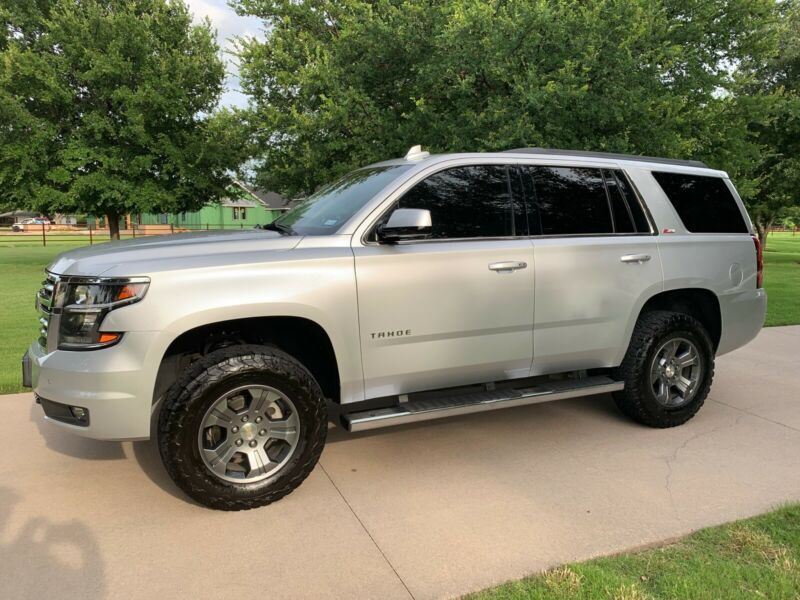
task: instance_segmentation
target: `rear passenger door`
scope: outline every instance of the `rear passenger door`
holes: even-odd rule
[[[522,165],[520,171],[521,181],[533,208],[530,220],[534,243],[535,285],[534,346],[533,375],[571,370],[615,366],[620,363],[627,348],[633,325],[643,303],[651,295],[661,290],[663,278],[655,233],[639,198],[622,170],[613,168],[568,166]]]
[[[366,398],[371,398],[445,387],[529,376],[532,357],[533,283],[533,247],[528,235],[526,207],[522,195],[512,194],[511,175],[517,176],[515,167],[501,164],[477,164],[449,167],[423,177],[386,208],[364,237],[353,241]],[[433,225],[430,239],[380,245],[373,232],[395,208],[429,209]]]

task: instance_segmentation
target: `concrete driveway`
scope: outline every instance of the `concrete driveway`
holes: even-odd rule
[[[653,543],[703,527],[758,513],[800,497],[800,327],[768,328],[748,347],[720,358],[710,400],[697,417],[682,428],[653,430],[624,420],[607,395],[538,405],[355,435],[333,429],[320,465],[297,491],[271,507],[240,513],[215,512],[187,502],[166,477],[152,443],[101,443],[69,436],[42,422],[29,394],[0,397],[0,406],[8,424],[0,455],[0,592],[6,598],[409,598],[438,598],[462,594],[563,563]]]

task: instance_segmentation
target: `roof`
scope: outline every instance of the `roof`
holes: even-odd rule
[[[264,192],[258,189],[255,193],[261,203],[267,208],[283,210],[288,208],[289,200],[283,196],[275,192]]]
[[[6,212],[0,214],[0,218],[17,217],[27,218],[30,217],[37,217],[41,214],[37,212],[26,211],[22,210],[17,211]]]
[[[517,153],[547,155],[566,155],[584,157],[655,163],[702,168],[709,168],[708,165],[701,161],[646,156],[630,154],[593,151],[571,150],[543,148],[521,148],[503,151],[509,153]]]
[[[289,200],[283,196],[275,192],[262,190],[257,188],[251,187],[237,180],[236,184],[245,192],[251,196],[257,201],[262,204],[265,208],[275,210],[284,210],[288,209]]]

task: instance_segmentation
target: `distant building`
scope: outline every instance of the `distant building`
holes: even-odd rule
[[[57,213],[51,219],[54,224],[59,225],[63,225],[78,226],[78,218],[76,215],[68,214],[63,214]]]
[[[25,211],[9,211],[11,212],[0,213],[0,225],[9,226],[28,218],[32,218],[41,216],[41,214],[37,212]]]
[[[256,225],[264,225],[272,222],[284,211],[288,210],[287,200],[277,193],[259,191],[237,181],[229,189],[229,195],[217,202],[210,203],[198,210],[171,214],[144,213],[127,215],[124,222],[120,223],[121,228],[130,229],[132,225],[144,233],[157,233],[175,230],[223,229],[252,228]],[[105,217],[99,217],[97,226],[105,227]],[[90,223],[95,224],[94,220],[90,218]]]

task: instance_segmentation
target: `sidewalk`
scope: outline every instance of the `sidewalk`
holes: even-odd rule
[[[703,527],[763,512],[785,501],[800,501],[800,326],[767,329],[749,346],[719,359],[711,397],[696,418],[681,428],[653,430],[623,419],[608,396],[554,402],[359,434],[332,429],[320,465],[297,491],[270,507],[239,513],[215,512],[188,502],[169,481],[152,442],[108,443],[73,437],[43,423],[29,393],[0,397],[0,406],[9,420],[0,460],[0,583],[7,598],[351,598],[440,598],[462,594],[560,564],[657,542]]]

